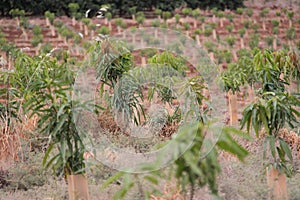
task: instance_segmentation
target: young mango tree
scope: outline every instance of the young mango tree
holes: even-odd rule
[[[56,59],[47,55],[43,55],[32,57],[19,53],[15,60],[14,71],[8,74],[10,83],[10,98],[11,102],[16,102],[18,106],[18,111],[23,113],[30,117],[38,116],[37,129],[37,134],[41,137],[47,138],[47,149],[42,163],[47,169],[51,168],[55,175],[64,176],[68,182],[70,199],[88,199],[88,194],[87,181],[85,177],[85,162],[84,157],[85,149],[85,145],[83,141],[86,137],[84,132],[76,127],[76,117],[73,113],[75,108],[83,108],[85,104],[72,100],[72,94],[75,72],[67,63],[59,64]],[[79,184],[74,183],[79,178]],[[79,188],[73,188],[75,185],[79,185]]]
[[[249,136],[235,129],[229,128],[219,129],[222,133],[216,145],[213,145],[211,141],[205,139],[205,131],[208,126],[204,113],[196,113],[193,109],[201,105],[204,98],[202,91],[204,87],[201,77],[191,77],[180,83],[181,89],[185,95],[194,97],[191,108],[187,113],[194,113],[197,119],[179,129],[178,132],[167,143],[171,144],[173,152],[172,155],[176,161],[169,167],[170,171],[163,169],[158,171],[154,171],[161,160],[159,159],[151,165],[143,166],[149,173],[140,175],[120,172],[110,177],[103,185],[104,189],[112,183],[120,179],[122,183],[122,187],[114,195],[114,199],[120,199],[126,196],[132,187],[137,185],[140,199],[148,199],[159,193],[161,189],[159,184],[161,180],[166,179],[170,182],[173,177],[177,180],[178,186],[184,192],[190,191],[190,199],[194,199],[194,191],[196,186],[202,187],[208,186],[212,194],[218,196],[217,180],[217,176],[220,172],[220,164],[218,160],[218,150],[223,150],[231,153],[235,155],[242,161],[248,152],[236,142],[231,135],[231,132],[249,139]],[[165,52],[155,55],[147,60],[151,67],[143,68],[137,67],[133,68],[131,63],[122,62],[126,57],[118,56],[121,50],[119,46],[111,42],[106,38],[98,43],[93,51],[97,54],[92,56],[100,79],[104,84],[107,84],[114,90],[110,100],[114,108],[121,113],[125,113],[130,118],[134,118],[135,124],[140,124],[139,118],[143,113],[143,106],[139,103],[146,99],[151,101],[153,97],[153,93],[157,92],[161,102],[171,103],[176,98],[168,84],[162,84],[158,81],[153,82],[152,77],[156,80],[160,77],[159,72],[164,69],[169,69],[174,77],[169,77],[167,71],[162,71],[164,75],[163,80],[172,83],[177,80],[176,76],[180,75],[185,77],[186,63],[179,57],[175,57],[171,52]],[[148,96],[144,96],[142,92],[143,87],[141,85],[144,78],[149,78],[151,84],[147,92]],[[151,189],[145,189],[141,183],[141,179],[151,184]],[[211,150],[205,156],[201,157],[203,147]],[[178,118],[173,116],[167,118],[174,121]],[[183,117],[182,111],[178,111],[179,118]],[[133,111],[138,109],[138,115]],[[158,145],[164,146],[167,145],[163,143]],[[163,154],[158,157],[165,158]],[[99,56],[99,51],[104,53]],[[187,149],[181,148],[188,145]]]
[[[253,57],[253,59],[248,59],[248,62],[239,66],[242,69],[243,73],[234,74],[231,76],[229,71],[223,78],[225,84],[234,90],[240,90],[238,89],[241,85],[248,84],[254,84],[257,88],[256,99],[247,106],[243,111],[243,116],[241,122],[241,128],[246,127],[248,133],[252,129],[253,129],[257,137],[261,137],[261,134],[265,133],[263,145],[264,147],[264,156],[269,152],[274,161],[269,161],[270,168],[266,171],[273,176],[276,174],[277,178],[284,173],[289,176],[292,174],[292,170],[291,166],[293,159],[291,151],[288,145],[278,134],[281,129],[288,125],[292,128],[296,127],[299,122],[300,113],[296,108],[300,106],[300,102],[297,96],[290,94],[286,91],[286,87],[291,81],[291,77],[297,69],[291,64],[291,57],[283,52],[273,52],[269,50],[259,51],[261,50],[255,50]],[[273,189],[272,195],[279,199],[283,199],[287,198],[285,178],[279,187],[282,191],[274,191],[274,177],[267,177],[271,185],[269,185],[271,191]],[[250,67],[251,71],[246,69]]]

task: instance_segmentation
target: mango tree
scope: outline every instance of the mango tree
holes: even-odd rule
[[[85,162],[83,156],[86,150],[83,141],[86,136],[84,130],[79,130],[76,126],[76,116],[72,114],[74,110],[85,107],[84,103],[72,100],[72,94],[75,72],[67,63],[59,64],[56,59],[47,55],[43,55],[32,57],[26,55],[22,53],[18,53],[15,60],[14,70],[5,75],[9,78],[10,89],[9,89],[11,109],[17,107],[18,114],[23,114],[29,117],[38,117],[36,130],[39,137],[47,138],[47,149],[42,164],[47,168],[51,168],[56,175],[65,177],[69,185],[69,191],[70,199],[79,198],[88,198],[87,183],[84,177],[85,171]],[[76,179],[73,175],[79,174],[80,180],[82,181],[80,190],[72,188],[74,179]],[[80,192],[76,198],[75,192]]]
[[[294,94],[289,94],[286,90],[287,85],[291,83],[291,77],[298,69],[293,66],[291,62],[291,57],[283,52],[273,52],[269,50],[260,51],[256,49],[253,55],[253,59],[249,59],[248,62],[239,66],[244,73],[236,73],[231,76],[229,71],[228,73],[228,77],[222,76],[226,86],[238,91],[240,86],[246,84],[253,84],[258,88],[256,92],[257,98],[244,109],[241,124],[241,128],[246,127],[248,133],[252,129],[253,129],[257,137],[261,137],[261,134],[265,133],[263,145],[264,147],[264,156],[268,153],[273,157],[273,161],[270,161],[268,166],[271,166],[270,174],[280,176],[280,174],[284,173],[289,176],[292,174],[292,170],[291,165],[293,161],[291,150],[285,141],[278,136],[278,132],[286,125],[288,125],[292,128],[296,127],[299,122],[300,112],[296,110],[300,105],[299,99]],[[276,198],[282,199],[287,197],[286,190],[285,179],[280,187],[284,190],[280,193],[273,191]],[[274,183],[273,177],[268,177],[269,181],[272,185],[269,185],[270,189],[273,189]],[[252,77],[250,80],[247,78]]]
[[[137,186],[140,199],[147,199],[161,190],[159,183],[164,179],[171,181],[172,177],[176,178],[179,187],[186,193],[190,188],[190,199],[194,199],[194,191],[196,186],[203,187],[207,185],[213,195],[218,195],[217,182],[217,176],[220,172],[220,164],[218,160],[218,150],[222,150],[227,151],[235,155],[242,161],[248,152],[236,142],[230,134],[233,133],[249,139],[249,136],[244,134],[236,129],[230,128],[219,129],[222,133],[216,145],[213,145],[211,141],[204,139],[205,135],[205,130],[210,126],[205,117],[206,112],[195,112],[196,108],[201,105],[205,98],[201,92],[205,88],[201,76],[187,77],[185,71],[187,68],[183,58],[174,56],[171,52],[165,52],[154,55],[147,62],[152,64],[146,68],[136,67],[133,65],[130,52],[121,44],[115,43],[106,38],[102,38],[96,46],[92,50],[92,63],[95,63],[98,76],[104,85],[108,85],[111,92],[108,104],[117,111],[125,115],[130,119],[134,119],[135,124],[141,124],[140,119],[142,115],[147,118],[144,114],[144,109],[142,103],[145,100],[152,101],[155,92],[161,102],[170,103],[177,99],[169,84],[161,84],[164,83],[178,83],[184,95],[193,97],[193,101],[189,102],[193,107],[186,113],[194,113],[195,120],[178,129],[178,132],[165,143],[159,144],[154,148],[160,148],[170,144],[172,145],[172,157],[176,158],[181,157],[166,170],[153,171],[166,155],[162,154],[158,156],[159,158],[154,163],[140,166],[141,168],[151,172],[149,173],[140,175],[127,173],[122,171],[110,177],[103,185],[104,189],[112,183],[120,179],[122,183],[122,187],[114,195],[114,199],[121,199],[128,193],[133,186]],[[169,122],[178,123],[183,116],[183,111],[178,107],[179,111],[168,117]],[[149,79],[150,86],[146,87],[142,85],[143,78]],[[147,189],[141,184],[141,181],[150,183],[151,188]],[[203,148],[211,149],[201,158]],[[185,77],[184,81],[179,81],[178,76]],[[143,89],[147,91],[147,95],[143,95]],[[102,85],[101,87],[101,95],[104,91]],[[171,71],[172,77],[166,73]],[[187,150],[182,146],[188,146]],[[164,79],[160,80],[161,75]]]

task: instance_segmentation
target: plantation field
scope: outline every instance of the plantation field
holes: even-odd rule
[[[299,181],[300,157],[300,81],[300,6],[298,1],[287,2],[250,0],[245,2],[246,7],[233,11],[212,9],[202,10],[181,7],[173,12],[157,10],[140,12],[130,11],[132,15],[122,18],[117,15],[113,17],[108,7],[100,16],[78,17],[76,4],[70,5],[71,17],[55,15],[49,11],[43,16],[32,16],[17,9],[10,12],[11,17],[0,17],[0,200],[29,199],[57,200],[64,199],[129,199],[173,200],[190,199],[204,200],[215,199],[241,200],[256,199],[300,199]],[[80,180],[75,181],[75,175],[81,175]]]

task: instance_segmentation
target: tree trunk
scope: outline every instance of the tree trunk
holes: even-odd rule
[[[286,178],[285,174],[281,174],[278,170],[273,167],[270,169],[266,168],[267,179],[267,183],[270,191],[268,195],[268,200],[288,200],[287,187],[286,182]]]
[[[68,183],[68,186],[69,200],[89,200],[88,185],[87,179],[83,174],[80,174],[76,175],[68,175],[67,179]]]

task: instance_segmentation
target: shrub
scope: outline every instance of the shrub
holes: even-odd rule
[[[42,43],[43,39],[43,35],[39,34],[40,35],[34,35],[32,38],[31,43],[33,47],[37,47],[39,43]]]
[[[52,49],[52,47],[50,43],[46,43],[42,45],[41,48],[41,52],[44,53],[49,53]]]
[[[100,27],[96,32],[99,34],[105,35],[109,35],[110,32],[109,27],[108,27],[104,25]]]

